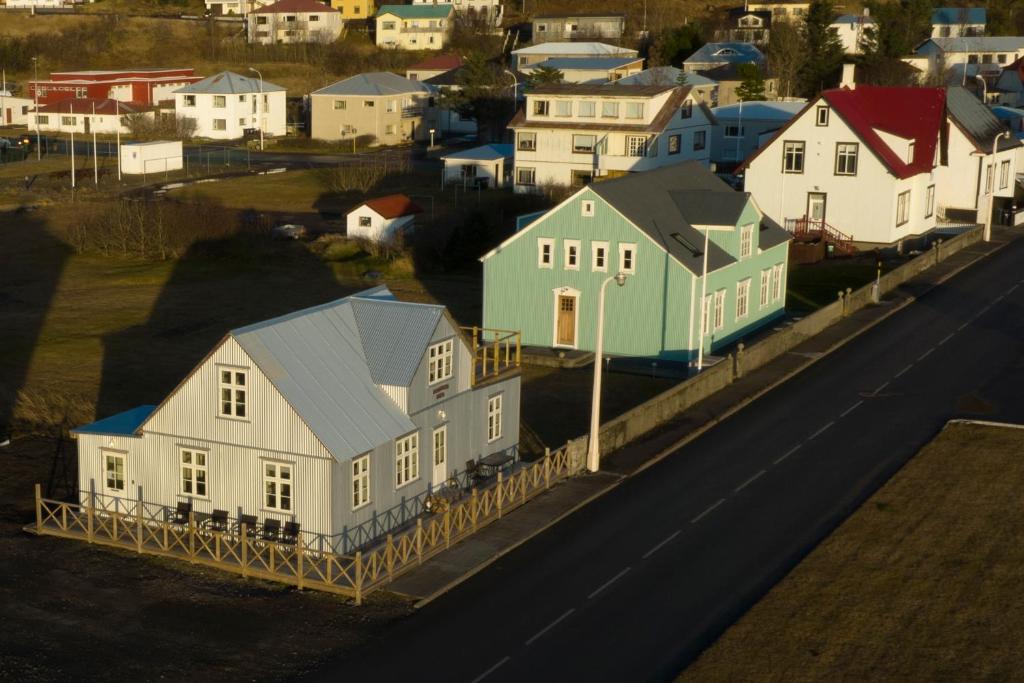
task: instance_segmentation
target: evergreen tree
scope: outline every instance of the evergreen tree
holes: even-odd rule
[[[736,92],[737,97],[742,100],[747,102],[752,101],[762,101],[766,99],[765,94],[765,84],[762,72],[758,65],[751,63],[741,64],[737,67],[738,75],[741,77],[742,81]]]
[[[837,31],[831,24],[836,14],[832,0],[814,0],[810,5],[803,30],[803,34],[806,45],[806,58],[800,76],[800,92],[807,97],[812,97],[824,89],[836,85],[844,54],[844,50]]]
[[[530,73],[527,80],[527,85],[532,88],[540,85],[557,84],[564,82],[564,74],[556,68],[541,66]]]

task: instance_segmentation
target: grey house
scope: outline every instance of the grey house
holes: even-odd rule
[[[715,42],[705,44],[683,62],[683,69],[687,72],[693,72],[707,70],[726,65],[736,65],[746,63],[764,64],[766,60],[765,56],[755,45],[743,42]]]
[[[573,15],[536,15],[532,21],[532,35],[534,43],[578,39],[619,39],[623,34],[625,26],[625,16],[620,14],[575,14]]]
[[[505,461],[516,457],[519,437],[519,374],[516,350],[488,364],[486,376],[476,360],[478,345],[464,335],[443,306],[398,302],[385,286],[231,331],[158,407],[144,406],[73,430],[78,441],[80,502],[110,509],[120,502],[138,499],[174,510],[183,503],[203,517],[220,511],[235,519],[251,514],[261,522],[299,523],[302,533],[314,535],[311,545],[346,553],[414,519],[422,511],[425,495],[466,472],[468,462],[494,455]]]

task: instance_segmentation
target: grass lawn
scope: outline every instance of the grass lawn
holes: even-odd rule
[[[848,287],[855,290],[873,281],[877,272],[877,262],[873,255],[868,254],[853,257],[828,259],[812,264],[790,265],[787,284],[787,310],[791,312],[808,311],[816,309],[836,301],[838,292]],[[902,264],[904,260],[882,260],[882,274]]]
[[[1024,543],[1024,517],[1020,505],[1020,492],[1024,486],[1024,430],[952,423],[803,561],[681,675],[678,683],[717,681],[1020,681],[1024,638]]]
[[[314,170],[291,170],[283,173],[261,176],[250,176],[228,179],[214,183],[209,183],[172,190],[169,195],[175,198],[190,200],[198,198],[212,199],[229,208],[275,211],[310,212],[320,209],[341,210],[346,205],[331,197],[326,196],[328,192],[318,171]]]

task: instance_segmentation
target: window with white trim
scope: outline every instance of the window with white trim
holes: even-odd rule
[[[908,190],[898,195],[896,219],[896,226],[899,227],[909,222],[909,213],[911,192]]]
[[[583,200],[581,203],[581,215],[584,217],[594,217],[594,200]]]
[[[747,278],[737,283],[736,298],[736,316],[737,320],[747,317],[749,309],[749,292],[751,279]]]
[[[935,185],[929,185],[926,190],[926,198],[925,217],[931,217],[934,212],[935,190]]]
[[[63,116],[61,119],[61,126],[77,126],[77,117],[69,116]]]
[[[538,238],[538,267],[543,268],[553,268],[553,260],[554,240],[550,238]]]
[[[264,509],[289,513],[293,508],[293,468],[291,464],[264,461],[263,465],[264,473]]]
[[[772,268],[761,270],[760,276],[759,307],[762,308],[767,307],[769,300]]]
[[[592,154],[596,150],[597,139],[595,135],[574,134],[572,137],[572,152],[577,154],[581,153]]]
[[[549,102],[546,100],[535,100],[533,103],[533,114],[539,116],[547,116],[549,111]]]
[[[555,100],[555,117],[572,117],[572,100]]]
[[[208,476],[207,461],[208,455],[206,451],[190,448],[181,448],[180,453],[180,493],[184,495],[202,497],[208,497]]]
[[[536,151],[536,132],[520,132],[517,136],[517,149],[520,151]]]
[[[520,185],[529,186],[535,185],[535,168],[530,168],[520,167],[516,169],[516,183]]]
[[[647,136],[626,136],[626,148],[627,156],[632,157],[641,157],[646,156],[647,150]]]
[[[579,262],[580,240],[564,240],[564,268],[567,270],[579,270]]]
[[[347,107],[347,102],[344,100],[333,100],[333,106],[334,110],[345,110]]]
[[[740,235],[739,258],[742,259],[750,257],[752,252],[754,224],[749,224],[741,226],[740,231]]]
[[[635,273],[636,267],[636,244],[623,243],[619,245],[619,270],[624,273],[629,274]]]
[[[601,114],[602,118],[619,118],[619,106],[618,102],[612,101],[604,101],[602,104],[602,110]]]
[[[579,101],[577,115],[581,118],[594,118],[596,114],[596,101]]]
[[[628,119],[641,119],[644,115],[644,102],[626,102],[625,117]]]
[[[124,492],[126,487],[125,484],[125,457],[123,454],[103,451],[104,469],[106,490],[116,492]]]
[[[494,442],[500,438],[502,434],[502,394],[497,394],[488,398],[488,408],[487,439],[488,443]]]
[[[1009,182],[1010,160],[1003,160],[1000,165],[1000,178],[999,185],[1000,189],[1004,189],[1008,187]]]
[[[428,350],[428,384],[433,384],[451,378],[453,373],[453,349],[454,345],[452,339],[449,339],[430,346]]]
[[[443,425],[434,429],[432,433],[432,444],[433,464],[435,468],[441,466],[446,462],[447,454],[447,425]],[[437,484],[440,482],[433,482]]]
[[[596,272],[607,272],[607,264],[608,242],[591,242],[592,246],[592,270]]]
[[[362,507],[366,505],[370,502],[369,485],[370,481],[369,466],[370,455],[368,454],[352,460],[352,509],[354,510]]]
[[[418,433],[414,433],[406,437],[397,439],[395,443],[395,459],[396,465],[395,476],[396,488],[401,487],[419,478],[418,463]]]
[[[215,95],[213,98],[213,108],[226,108],[226,96],[220,95]]]
[[[780,263],[773,266],[772,271],[772,301],[775,302],[779,301],[782,297],[782,290],[783,264]]]
[[[248,418],[247,407],[247,371],[243,369],[220,367],[219,372],[220,404],[219,415],[225,417]]]
[[[714,309],[714,314],[713,331],[719,331],[724,327],[725,315],[726,289],[720,289],[715,292]]]
[[[709,294],[704,297],[702,305],[702,327],[704,336],[710,332],[710,314],[712,303],[714,296],[713,294]]]

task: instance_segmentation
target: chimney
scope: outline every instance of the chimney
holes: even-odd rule
[[[867,7],[866,6],[863,10],[863,16],[866,17],[870,17],[870,9]]]
[[[851,63],[844,63],[842,66],[842,75],[840,84],[840,88],[847,88],[853,91],[856,87],[855,78],[855,64]]]

